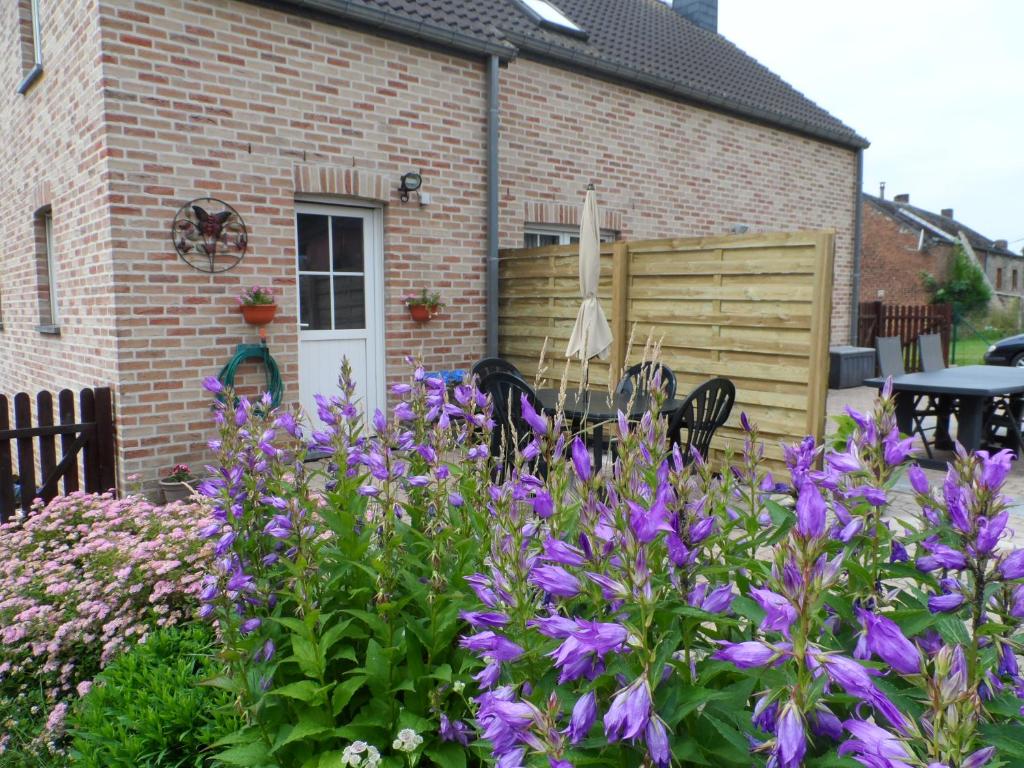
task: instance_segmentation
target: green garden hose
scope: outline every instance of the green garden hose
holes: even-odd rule
[[[224,365],[217,377],[225,387],[234,388],[235,375],[238,367],[242,362],[253,359],[262,361],[266,371],[266,389],[271,395],[273,408],[280,406],[283,394],[283,385],[277,363],[271,355],[266,344],[238,344],[235,355]]]

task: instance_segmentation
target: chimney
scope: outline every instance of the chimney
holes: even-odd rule
[[[1005,239],[1000,239],[993,242],[996,249],[1008,250],[1008,241]]]
[[[944,218],[953,219],[954,217],[954,209],[951,208],[941,209],[941,214]]]
[[[902,194],[898,194],[894,196],[893,200],[898,203],[910,204],[910,197],[909,193],[904,193]]]
[[[718,0],[672,0],[672,9],[698,26],[717,34],[718,8]]]

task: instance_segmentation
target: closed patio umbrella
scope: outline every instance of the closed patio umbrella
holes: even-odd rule
[[[600,237],[596,197],[593,185],[588,186],[581,219],[579,250],[579,272],[582,301],[566,352],[567,357],[577,356],[583,362],[595,357],[607,360],[612,340],[612,334],[597,295],[600,273]]]

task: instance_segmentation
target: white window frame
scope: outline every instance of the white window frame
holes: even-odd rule
[[[548,225],[535,225],[527,224],[524,229],[524,247],[540,247],[538,246],[525,246],[526,236],[532,235],[549,236],[559,237],[558,242],[551,245],[570,245],[573,237],[579,238],[579,227]],[[601,243],[614,242],[619,234],[613,230],[601,229],[600,238]]]
[[[50,325],[57,326],[60,321],[58,294],[57,265],[53,249],[52,218],[52,209],[43,213],[43,221],[45,234],[46,264],[49,295]]]
[[[31,0],[30,5],[32,21],[33,54],[34,62],[32,68],[24,76],[17,88],[18,94],[25,94],[42,73],[43,69],[43,61],[41,41],[41,28],[40,21],[39,0]]]

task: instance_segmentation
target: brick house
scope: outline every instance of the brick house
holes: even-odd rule
[[[928,304],[929,297],[922,284],[920,273],[927,272],[941,279],[945,277],[956,245],[966,239],[970,252],[978,261],[997,297],[1017,301],[1024,297],[1024,255],[1011,251],[1006,240],[991,240],[955,219],[953,209],[943,209],[936,213],[911,205],[909,194],[898,194],[891,201],[864,193],[863,200],[861,274],[860,298],[866,301],[879,299],[896,304]]]
[[[201,461],[210,426],[200,379],[217,372],[239,344],[257,339],[236,311],[235,297],[244,286],[271,284],[281,309],[269,328],[268,344],[282,371],[286,402],[307,401],[310,392],[332,388],[340,355],[350,355],[370,407],[385,404],[385,381],[407,374],[406,355],[419,354],[429,368],[465,367],[494,346],[497,249],[569,239],[587,182],[596,183],[606,232],[624,238],[826,228],[837,231],[833,341],[851,337],[861,152],[868,143],[715,32],[715,0],[676,0],[674,8],[653,0],[557,0],[562,13],[541,0],[11,0],[0,5],[3,157],[8,176],[0,194],[3,279],[0,283],[0,392],[111,384],[116,390],[120,476],[138,472],[149,482],[177,460]],[[216,197],[235,208],[248,228],[248,253],[232,270],[209,275],[191,268],[176,252],[169,229],[183,203]],[[425,285],[438,290],[449,305],[442,316],[423,326],[410,321],[400,296]],[[398,180],[411,171],[422,176],[421,192],[401,201]],[[243,386],[263,381],[256,366],[239,371]]]

